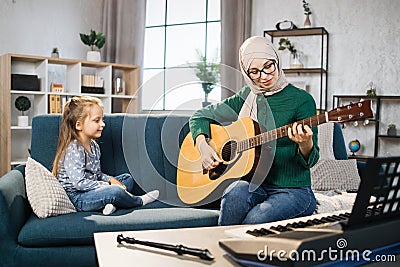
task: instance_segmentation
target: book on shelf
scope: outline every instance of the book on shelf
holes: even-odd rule
[[[59,95],[50,94],[49,97],[49,114],[57,114],[61,113],[62,109],[61,106],[61,96]]]
[[[104,79],[101,77],[97,75],[82,75],[82,81],[81,92],[83,93],[87,93],[104,94]]]
[[[82,86],[87,87],[104,87],[104,79],[101,77],[97,75],[82,75]]]

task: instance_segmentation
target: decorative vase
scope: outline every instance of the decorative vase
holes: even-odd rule
[[[211,104],[211,102],[205,101],[202,102],[202,107],[205,107]]]
[[[18,126],[22,127],[26,127],[30,124],[28,122],[29,120],[29,116],[18,116]]]
[[[300,59],[300,54],[298,53],[291,53],[290,58],[290,68],[292,69],[296,69],[303,68],[304,66]]]
[[[311,27],[310,15],[307,14],[304,22],[304,27],[307,28]]]
[[[203,102],[202,101],[202,106],[204,107],[209,105],[212,103],[208,101],[208,95],[212,90],[214,85],[212,83],[206,82],[202,82],[202,87],[205,94],[205,98]]]
[[[101,56],[99,51],[88,51],[87,54],[87,61],[89,61],[100,62],[101,60]]]
[[[390,136],[396,136],[397,135],[397,131],[396,128],[388,128],[387,131],[387,135]]]

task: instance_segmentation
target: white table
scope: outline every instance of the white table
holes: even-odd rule
[[[176,229],[154,230],[134,231],[94,233],[94,237],[99,267],[106,267],[143,266],[147,267],[166,266],[176,267],[207,266],[221,266],[225,267],[234,266],[240,266],[228,257],[224,251],[219,246],[218,241],[229,237],[223,233],[225,230],[244,226],[219,226],[215,227],[186,228]],[[212,262],[188,255],[178,255],[174,252],[140,245],[118,244],[117,237],[120,233],[125,237],[133,237],[140,240],[175,245],[182,245],[195,248],[208,249],[215,258]],[[400,258],[400,253],[396,258],[396,262],[376,262],[368,264],[368,267],[378,267],[382,266],[389,267],[399,266]]]
[[[94,236],[97,256],[100,267],[105,267],[144,266],[148,267],[159,266],[183,267],[194,266],[240,266],[229,258],[219,246],[218,241],[227,237],[223,231],[229,227],[203,227],[199,228],[187,228],[177,229],[155,230],[112,232],[95,233]],[[140,245],[133,245],[125,244],[121,245],[117,243],[117,235],[122,234],[126,237],[132,237],[141,240],[178,245],[180,244],[189,247],[205,249],[207,248],[215,258],[213,261],[202,260],[200,258],[188,255],[178,255],[174,252]]]

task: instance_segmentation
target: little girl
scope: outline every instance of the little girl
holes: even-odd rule
[[[60,131],[57,150],[53,166],[53,173],[59,180],[65,189],[72,202],[78,211],[89,211],[98,210],[103,208],[103,214],[108,215],[114,212],[117,207],[122,208],[131,208],[145,205],[157,199],[159,195],[159,190],[152,191],[142,196],[135,196],[131,194],[133,187],[133,179],[131,175],[126,173],[113,177],[101,172],[100,163],[100,149],[95,140],[100,137],[105,126],[103,119],[103,105],[99,99],[95,97],[85,96],[75,96],[65,104]]]

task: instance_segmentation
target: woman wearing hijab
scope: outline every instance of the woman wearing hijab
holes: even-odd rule
[[[279,127],[294,123],[292,127],[288,128],[288,136],[276,140],[275,154],[268,173],[260,186],[253,191],[249,182],[242,180],[234,182],[225,189],[221,201],[221,210],[218,225],[249,224],[263,223],[310,215],[315,211],[316,201],[311,188],[310,168],[319,160],[319,149],[317,143],[317,130],[294,122],[316,115],[316,106],[312,96],[305,91],[297,88],[288,83],[282,70],[281,62],[278,54],[272,43],[264,37],[256,36],[248,39],[241,46],[239,52],[239,58],[241,70],[247,85],[234,95],[214,105],[208,106],[196,112],[191,118],[189,124],[192,136],[196,146],[200,153],[203,168],[209,170],[219,165],[221,160],[213,149],[207,144],[207,139],[210,135],[209,123],[216,123],[231,122],[243,117],[250,117],[266,129],[272,124]],[[258,164],[268,164],[262,162]]]

